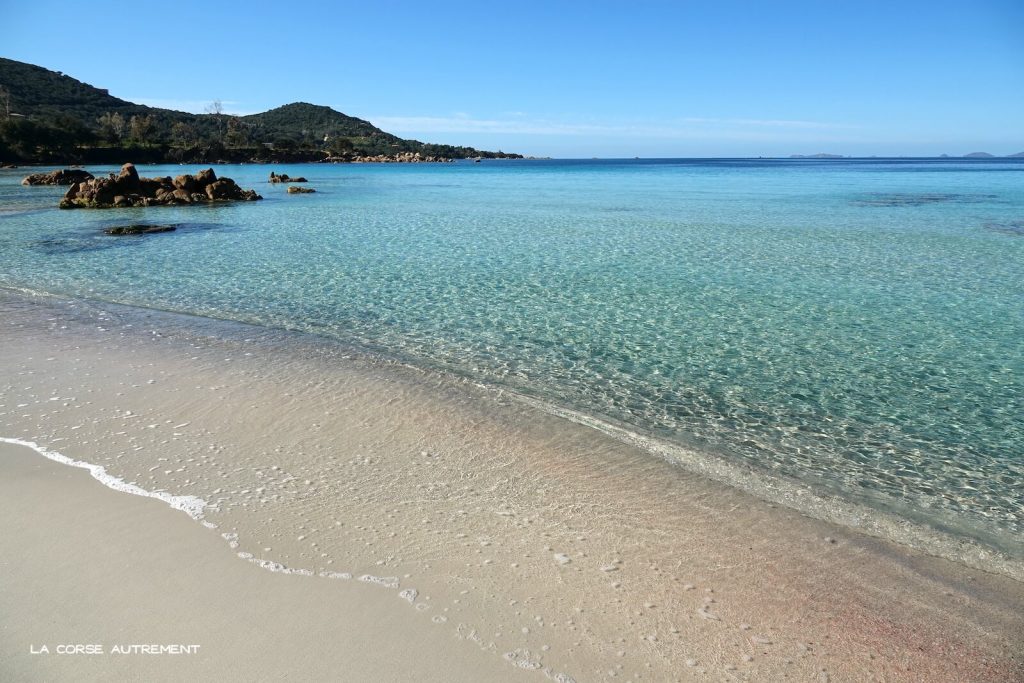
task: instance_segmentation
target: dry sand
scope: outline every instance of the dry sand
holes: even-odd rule
[[[110,476],[146,489],[206,500],[201,522],[156,500],[111,491],[81,471],[10,446],[1,450],[3,577],[0,593],[0,677],[30,680],[213,677],[224,681],[289,676],[299,680],[592,680],[1011,681],[1021,679],[1023,584],[810,518],[693,474],[592,430],[467,384],[338,350],[314,339],[81,302],[29,301],[8,295],[0,304],[6,322],[0,357],[0,437],[25,440],[106,469]],[[128,642],[200,643],[200,655],[29,655],[32,644]],[[269,572],[255,562],[315,576]]]

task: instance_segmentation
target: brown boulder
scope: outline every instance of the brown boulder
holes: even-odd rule
[[[206,194],[211,200],[226,199],[236,199],[239,191],[237,186],[231,179],[221,179],[208,184],[205,188]]]
[[[284,173],[279,175],[274,172],[271,172],[268,183],[303,183],[308,182],[306,178],[300,177],[293,178]]]
[[[123,165],[117,177],[118,181],[139,182],[139,175],[134,164],[129,162]]]
[[[195,177],[189,174],[183,174],[174,178],[173,183],[174,188],[184,190],[188,192],[194,191],[197,187]]]
[[[125,193],[139,192],[140,187],[140,178],[134,164],[130,163],[126,163],[122,167],[119,173],[115,179],[115,184],[119,190]]]
[[[37,185],[73,185],[80,182],[93,179],[95,177],[90,173],[81,169],[64,169],[43,173],[31,174],[22,180],[22,184],[30,186]]]
[[[111,174],[105,178],[95,178],[75,183],[68,191],[60,204],[60,208],[100,208],[203,203],[214,201],[245,200],[260,200],[260,196],[251,190],[243,190],[230,178],[217,179],[213,169],[207,169],[195,175],[182,175],[172,180],[170,177],[140,178],[133,164],[126,164],[117,176]]]
[[[147,197],[155,197],[158,191],[166,185],[164,179],[158,178],[141,178],[139,182],[139,188],[142,194]]]
[[[208,168],[199,172],[195,176],[195,181],[198,187],[202,188],[217,180],[216,174],[212,168]]]

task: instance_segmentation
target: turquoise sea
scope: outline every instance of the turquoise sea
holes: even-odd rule
[[[49,292],[313,333],[378,353],[525,394],[775,476],[782,476],[1019,555],[1024,527],[1024,160],[864,160],[562,160],[403,165],[221,166],[215,171],[265,195],[262,202],[204,207],[61,211],[55,208],[63,188],[21,187],[26,169],[0,171],[0,287]],[[178,225],[173,233],[131,237],[105,237],[103,227],[141,222]],[[308,177],[317,194],[291,196],[266,182],[270,170]],[[144,177],[194,172],[201,167],[139,167]]]

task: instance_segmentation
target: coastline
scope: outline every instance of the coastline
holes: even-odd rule
[[[9,341],[0,357],[8,376],[0,436],[36,442],[74,459],[101,465],[112,475],[151,491],[204,499],[210,529],[163,508],[239,568],[250,568],[217,534],[237,534],[238,550],[301,570],[399,577],[388,598],[405,608],[415,633],[438,631],[459,650],[480,650],[500,667],[519,668],[585,680],[616,676],[661,680],[723,674],[762,680],[831,676],[833,680],[864,680],[868,673],[892,680],[1006,680],[1022,671],[1016,630],[1024,607],[1023,585],[807,517],[690,473],[620,441],[517,402],[366,358],[294,353],[277,339],[218,336],[216,321],[189,331],[151,311],[120,319],[113,307],[77,301],[75,314],[42,300],[6,307]],[[381,586],[256,572],[276,580],[377,591]],[[4,630],[4,647],[22,648],[17,621]],[[422,615],[394,595],[413,587]],[[128,498],[100,488],[78,473],[98,497]],[[29,574],[47,569],[45,559],[22,562]],[[144,536],[160,535],[164,522],[154,522]]]

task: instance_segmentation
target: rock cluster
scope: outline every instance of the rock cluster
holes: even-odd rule
[[[219,201],[249,201],[263,199],[254,190],[243,190],[230,178],[217,178],[213,169],[206,169],[194,175],[188,174],[176,176],[173,180],[168,176],[160,178],[140,178],[133,164],[127,163],[121,169],[118,175],[111,174],[106,178],[95,178],[75,183],[68,191],[60,204],[61,209],[129,207],[205,203]]]
[[[346,160],[356,163],[378,162],[385,163],[414,163],[453,162],[454,160],[450,158],[439,156],[424,156],[417,152],[404,152],[391,155],[357,156]],[[328,161],[333,160],[330,157]]]
[[[316,192],[316,190],[312,188],[307,188],[295,186],[294,185],[287,188],[287,193],[291,194],[312,193]]]
[[[32,174],[23,179],[21,184],[30,186],[37,185],[72,185],[84,181],[91,180],[95,177],[90,173],[84,170],[78,169],[64,169],[60,170],[55,170],[48,173],[40,173]]]
[[[304,177],[291,178],[286,174],[277,175],[275,172],[271,172],[269,180],[270,183],[304,183],[308,180]]]

